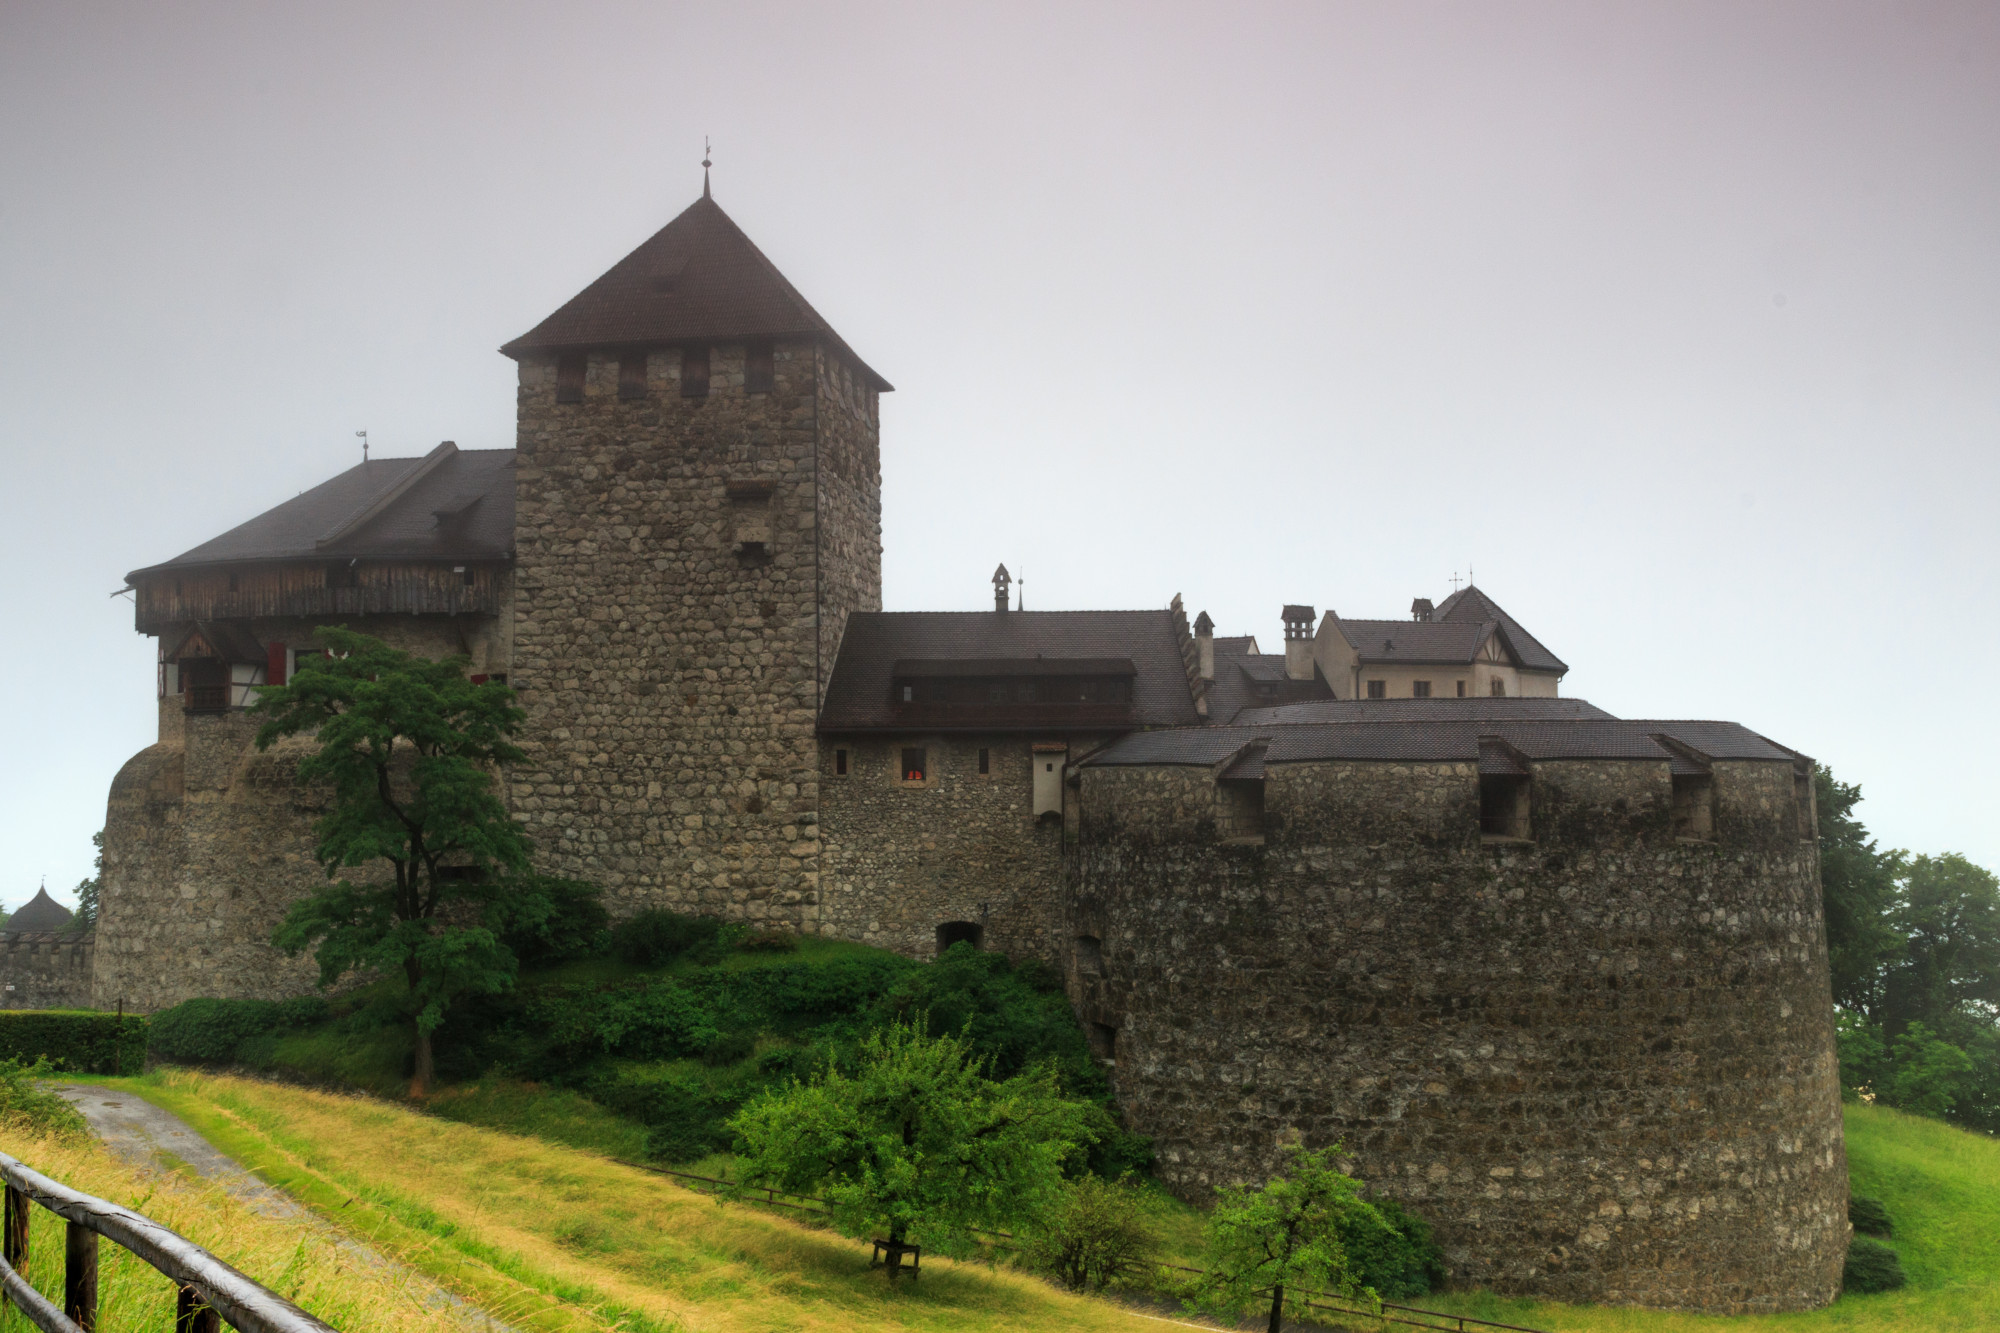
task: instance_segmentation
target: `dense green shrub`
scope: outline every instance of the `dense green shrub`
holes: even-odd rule
[[[1846,1258],[1843,1276],[1842,1293],[1865,1294],[1894,1290],[1906,1285],[1906,1278],[1895,1251],[1887,1245],[1865,1236],[1857,1236],[1852,1239]]]
[[[798,950],[797,936],[790,931],[774,929],[749,934],[739,941],[736,947],[742,952],[759,953],[792,953]]]
[[[609,919],[597,887],[586,882],[547,876],[522,876],[503,883],[493,912],[501,939],[523,967],[542,967],[573,959],[602,955],[610,946]]]
[[[1109,1091],[1104,1075],[1090,1053],[1086,1039],[1054,973],[1036,962],[1015,966],[1002,954],[977,950],[969,943],[958,943],[931,965],[910,968],[873,1007],[872,1016],[877,1024],[906,1021],[921,1013],[929,1014],[929,1035],[967,1034],[978,1052],[990,1060],[991,1076],[997,1079],[1011,1078],[1037,1063],[1054,1064],[1066,1096],[1103,1099]]]
[[[0,1059],[0,1123],[37,1133],[63,1138],[80,1138],[87,1134],[87,1125],[80,1113],[64,1098],[38,1085],[36,1081],[53,1075],[57,1072],[47,1059],[40,1059],[26,1065],[19,1058]]]
[[[1024,1255],[1031,1265],[1052,1275],[1071,1290],[1102,1290],[1123,1268],[1142,1263],[1157,1246],[1157,1239],[1141,1210],[1132,1187],[1093,1176],[1067,1183],[1053,1205],[1042,1213],[1022,1237]]]
[[[741,931],[716,918],[682,914],[663,909],[648,909],[620,923],[611,932],[612,951],[622,960],[637,967],[660,967],[684,958],[697,962],[714,961],[725,953]]]
[[[1386,1300],[1406,1300],[1427,1294],[1442,1282],[1445,1275],[1443,1255],[1427,1222],[1394,1199],[1378,1198],[1369,1201],[1387,1229],[1361,1214],[1344,1215],[1338,1228],[1343,1247],[1358,1279]]]
[[[1848,1207],[1848,1216],[1856,1231],[1868,1235],[1887,1237],[1893,1235],[1893,1226],[1885,1205],[1879,1199],[1863,1196],[1851,1196]]]
[[[245,1042],[315,1025],[326,1018],[329,1008],[323,997],[309,996],[283,1001],[195,998],[154,1015],[150,1023],[148,1045],[154,1056],[176,1063],[209,1064],[239,1062]]]
[[[740,1062],[754,1053],[755,1041],[750,1035],[743,1033],[730,1033],[720,1036],[703,1050],[701,1057],[704,1063],[713,1067],[727,1066]]]
[[[135,1074],[143,1070],[147,1041],[148,1020],[136,1016],[126,1017],[90,1011],[0,1011],[0,1060],[10,1059],[30,1063],[45,1058],[56,1069],[95,1074]]]

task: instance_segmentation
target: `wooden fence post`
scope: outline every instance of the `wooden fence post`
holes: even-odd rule
[[[10,1184],[5,1188],[4,1255],[6,1262],[18,1272],[25,1267],[29,1256],[29,1217],[30,1201],[25,1192]]]
[[[192,1287],[182,1286],[178,1290],[175,1333],[220,1333],[220,1314],[205,1303]]]
[[[95,1231],[75,1221],[69,1221],[66,1228],[64,1299],[65,1313],[81,1327],[87,1331],[95,1328],[97,1321],[98,1289],[98,1236]]]

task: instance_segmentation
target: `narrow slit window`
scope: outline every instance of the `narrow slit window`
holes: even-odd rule
[[[680,382],[680,393],[683,398],[699,398],[708,396],[710,384],[710,349],[706,346],[683,348]]]
[[[979,748],[977,756],[977,770],[980,775],[990,775],[990,750],[986,748]]]
[[[1466,695],[1466,686],[1463,680],[1456,681],[1456,696],[1463,699]]]
[[[927,772],[927,760],[926,751],[922,748],[907,748],[902,749],[902,773],[904,782],[920,783],[926,780]]]
[[[839,748],[834,751],[834,772],[836,776],[846,776],[848,772],[849,757],[846,748]]]
[[[583,353],[564,354],[558,359],[556,398],[557,403],[579,403],[583,402],[587,363],[586,357]]]
[[[750,341],[746,346],[745,357],[745,390],[749,393],[767,393],[773,391],[775,382],[774,351],[772,343],[768,340]]]
[[[625,400],[644,399],[647,395],[647,368],[648,360],[646,352],[630,352],[621,357],[619,364],[619,376],[618,397]]]
[[[1706,840],[1713,837],[1713,782],[1710,774],[1672,774],[1672,813],[1675,837]]]

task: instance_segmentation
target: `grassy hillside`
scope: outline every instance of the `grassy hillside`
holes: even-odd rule
[[[375,1247],[430,1274],[446,1286],[523,1330],[770,1330],[1128,1330],[1161,1326],[1109,1304],[1063,1294],[1030,1277],[981,1265],[926,1260],[922,1279],[893,1288],[867,1269],[867,1247],[752,1208],[718,1203],[654,1175],[565,1147],[436,1119],[387,1102],[178,1071],[115,1082],[172,1110],[240,1161]]]
[[[761,1210],[716,1203],[658,1177],[559,1145],[447,1122],[384,1102],[284,1088],[238,1078],[172,1072],[116,1082],[181,1114],[224,1149],[329,1217],[523,1329],[754,1329],[1093,1329],[1161,1327],[1109,1303],[1074,1298],[1013,1271],[938,1262],[917,1285],[894,1291],[865,1269],[866,1248]],[[1897,1224],[1896,1244],[1912,1282],[1904,1291],[1843,1299],[1828,1309],[1802,1314],[1730,1318],[1503,1300],[1476,1293],[1433,1295],[1420,1304],[1542,1329],[1653,1333],[1762,1329],[1817,1333],[1992,1329],[2000,1318],[2000,1142],[1885,1109],[1857,1105],[1848,1109],[1849,1152],[1857,1191],[1883,1198]]]

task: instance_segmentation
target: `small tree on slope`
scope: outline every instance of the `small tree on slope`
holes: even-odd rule
[[[333,655],[302,662],[291,683],[265,689],[253,711],[265,718],[255,738],[260,750],[287,736],[311,731],[319,748],[298,767],[300,782],[326,781],[334,789],[331,810],[316,823],[316,855],[332,882],[293,906],[272,938],[293,956],[312,947],[324,986],[359,968],[401,973],[407,984],[407,1004],[416,1039],[412,1094],[426,1092],[434,1074],[431,1036],[456,996],[506,990],[517,972],[516,959],[486,922],[505,873],[526,871],[529,844],[496,795],[493,768],[521,757],[510,738],[524,717],[504,684],[469,682],[464,657],[425,660],[344,628],[325,628],[317,634]],[[335,877],[341,870],[386,863],[387,877],[359,883]],[[518,916],[522,904],[504,904]]]
[[[1042,1067],[999,1084],[986,1077],[984,1063],[961,1036],[925,1036],[922,1017],[864,1037],[853,1074],[830,1065],[809,1082],[794,1083],[749,1105],[730,1122],[741,1143],[742,1182],[825,1198],[836,1227],[856,1239],[884,1233],[893,1248],[903,1246],[913,1234],[940,1253],[962,1255],[974,1249],[974,1228],[1000,1229],[1024,1222],[1052,1199],[1062,1184],[1062,1165],[1084,1136],[1084,1107],[1060,1097],[1053,1073]],[[888,1276],[898,1276],[901,1252],[891,1248]]]
[[[1218,1199],[1207,1225],[1210,1271],[1193,1305],[1228,1317],[1269,1295],[1268,1333],[1278,1333],[1288,1307],[1296,1318],[1307,1317],[1302,1288],[1357,1297],[1375,1305],[1375,1294],[1355,1277],[1340,1239],[1343,1221],[1368,1220],[1387,1229],[1387,1224],[1360,1195],[1360,1183],[1335,1168],[1339,1144],[1316,1152],[1292,1146],[1284,1173],[1256,1189],[1241,1185],[1217,1189]]]

